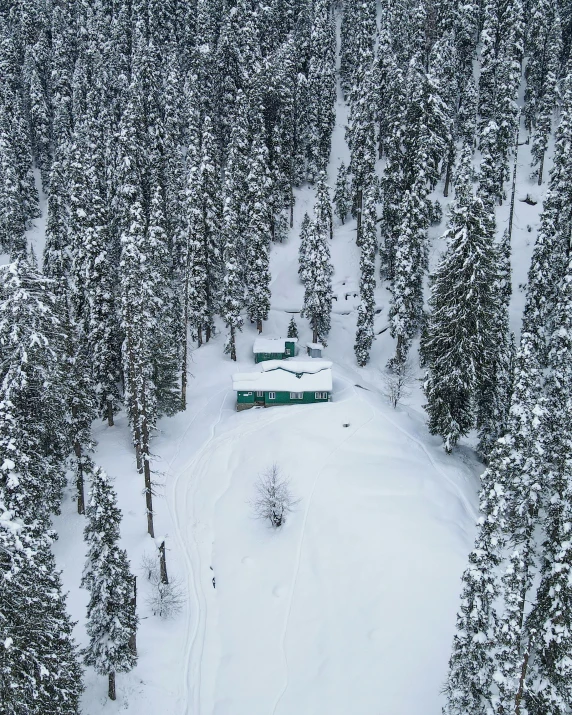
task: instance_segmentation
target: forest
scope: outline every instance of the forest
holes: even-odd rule
[[[386,327],[392,355],[377,367],[400,380],[413,367],[420,376],[427,433],[438,438],[449,460],[469,443],[481,466],[475,541],[466,563],[447,673],[441,684],[443,715],[568,715],[572,710],[572,2],[565,0],[240,0],[0,0],[0,490],[0,712],[9,715],[79,714],[86,668],[107,679],[109,699],[116,700],[116,675],[132,671],[138,660],[135,567],[120,539],[122,513],[112,479],[98,462],[94,424],[113,428],[125,416],[149,537],[156,538],[156,436],[170,429],[165,421],[193,408],[194,357],[214,346],[220,365],[249,359],[241,334],[269,334],[273,304],[272,253],[297,238],[296,277],[304,294],[287,331],[295,337],[302,325],[313,342],[328,346],[335,309],[335,232],[351,225],[358,258],[359,300],[349,344],[356,371],[373,367],[380,288],[387,291]],[[532,162],[525,172],[544,197],[526,283],[519,335],[510,326],[517,168],[524,144]],[[84,535],[81,587],[88,592],[85,647],[78,646],[54,549],[62,500],[71,488]],[[332,178],[333,136],[341,104],[348,109],[344,133],[349,161],[338,163]],[[443,248],[434,266],[431,261],[434,233],[442,225]],[[301,191],[309,189],[312,206],[299,217]],[[40,230],[45,240],[38,256],[29,235]],[[498,222],[499,207],[507,207],[509,222]]]

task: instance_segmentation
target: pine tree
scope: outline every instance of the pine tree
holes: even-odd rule
[[[362,230],[360,262],[360,304],[358,308],[358,314],[356,340],[354,350],[356,357],[359,366],[365,366],[369,360],[369,355],[374,338],[375,292],[375,259],[377,244],[377,219],[375,187],[371,185],[365,194]]]
[[[0,699],[5,715],[78,715],[82,689],[82,672],[75,643],[72,637],[73,624],[66,612],[60,577],[56,570],[54,557],[51,551],[51,538],[35,526],[23,522],[4,506],[3,488],[0,483],[0,616],[0,635],[3,655],[0,659]]]
[[[308,147],[309,174],[315,178],[320,172],[325,170],[329,159],[331,144],[331,137],[335,121],[334,105],[336,92],[335,83],[335,32],[329,0],[318,0],[314,5],[314,15],[311,34],[310,64],[308,72],[309,112],[311,138]]]
[[[94,472],[87,510],[88,523],[85,529],[84,537],[88,547],[88,552],[81,585],[90,591],[90,598],[87,610],[87,629],[90,640],[84,654],[86,664],[94,667],[99,674],[107,676],[109,685],[108,694],[110,699],[116,700],[115,673],[128,672],[136,665],[137,657],[132,647],[132,638],[136,632],[138,621],[133,603],[133,581],[126,552],[118,546],[121,515],[116,503],[116,496],[109,479],[103,470],[98,468]]]
[[[332,281],[333,269],[330,258],[329,239],[329,219],[328,212],[329,202],[317,200],[314,212],[316,217],[308,226],[305,240],[304,259],[304,268],[302,274],[302,279],[305,286],[304,304],[300,315],[309,319],[313,334],[312,341],[324,343],[330,328],[332,303]]]
[[[486,210],[481,200],[474,197],[470,175],[472,153],[466,147],[457,177],[455,201],[452,205],[447,233],[447,249],[432,280],[427,336],[423,351],[429,364],[424,388],[426,396],[430,433],[442,435],[446,451],[450,452],[460,437],[467,434],[475,422],[474,406],[475,394],[483,377],[483,371],[492,348],[489,332],[493,329],[495,295],[492,288],[496,278],[496,257],[489,229]]]
[[[309,233],[311,221],[308,214],[305,212],[301,225],[300,231],[299,260],[298,273],[303,284],[306,282],[305,273],[307,265],[307,255],[309,251]]]
[[[461,602],[457,617],[447,678],[444,688],[446,700],[442,715],[478,715],[487,711],[492,695],[492,686],[495,669],[493,654],[495,643],[495,618],[493,606],[499,591],[499,585],[494,573],[500,562],[500,553],[503,544],[502,533],[504,508],[502,492],[495,488],[494,473],[490,468],[483,475],[480,496],[481,517],[478,522],[474,548],[469,555],[469,563],[462,576]]]
[[[537,166],[538,180],[539,186],[542,182],[544,158],[552,126],[552,117],[558,96],[557,82],[559,74],[562,43],[562,32],[559,13],[555,4],[543,0],[534,7],[530,23],[530,32],[527,48],[528,60],[525,73],[526,83],[524,116],[526,129],[533,130],[533,141],[531,151],[533,159],[533,166]]]
[[[342,162],[339,167],[336,181],[336,185],[333,197],[334,204],[336,208],[336,213],[343,225],[345,223],[345,219],[350,210],[350,202],[348,181],[347,172],[344,162]]]
[[[270,308],[270,285],[269,254],[271,225],[271,215],[269,202],[271,183],[268,167],[268,152],[264,139],[260,119],[258,129],[252,141],[250,167],[248,178],[249,195],[248,200],[249,236],[246,248],[247,272],[247,308],[249,319],[256,323],[258,333],[262,332],[263,321],[267,319]]]
[[[298,338],[298,328],[294,317],[293,315],[288,325],[287,336],[289,338]]]
[[[391,287],[390,328],[391,335],[397,341],[395,357],[390,360],[390,365],[404,363],[413,338],[420,325],[423,302],[423,278],[426,268],[427,259],[426,252],[426,235],[428,224],[426,196],[428,192],[423,175],[420,175],[419,179],[410,190],[405,192],[399,211],[402,218],[396,243],[394,260],[395,270],[393,283]]]
[[[19,259],[0,271],[0,344],[2,352],[2,365],[0,369],[0,485],[3,490],[3,503],[13,514],[29,523],[36,519],[46,525],[52,513],[57,513],[65,483],[64,460],[68,453],[66,420],[67,410],[66,337],[60,306],[53,292],[53,283],[31,268],[26,259]]]
[[[523,33],[523,10],[521,0],[487,0],[484,7],[484,25],[482,35],[481,68],[479,88],[480,141],[483,152],[483,159],[488,161],[486,189],[489,195],[485,200],[502,200],[504,182],[508,177],[508,159],[514,143],[514,139],[519,119],[519,111],[517,103],[518,91],[520,87]]]

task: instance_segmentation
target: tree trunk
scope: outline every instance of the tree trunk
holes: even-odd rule
[[[112,400],[108,398],[107,403],[107,416],[108,426],[114,426],[114,422],[113,407]]]
[[[84,484],[83,470],[82,468],[81,461],[78,465],[78,470],[76,483],[78,499],[77,504],[77,508],[78,514],[83,515],[85,514],[85,507]]]
[[[318,343],[318,335],[317,320],[314,318],[312,322],[313,337],[313,341],[314,343]]]
[[[199,326],[197,332],[197,340],[199,348],[201,346],[203,342],[202,333],[202,328],[203,327]]]
[[[136,612],[137,596],[137,591],[136,576],[133,576],[133,596],[130,602],[134,613]],[[135,656],[137,654],[136,633],[136,629],[134,629],[130,637],[129,641],[129,645],[130,649]]]
[[[293,186],[291,183],[290,188],[290,228],[293,228],[294,216],[294,199]]]
[[[161,583],[165,584],[169,583],[166,565],[166,558],[165,543],[164,539],[159,547],[160,571],[160,575]]]
[[[259,334],[262,333],[263,327],[261,318],[256,320],[257,329]]]
[[[508,234],[508,238],[509,244],[511,244],[515,201],[517,169],[517,162],[519,142],[518,143],[519,133],[519,128],[517,128],[515,143],[515,149],[512,182],[511,199],[509,215]]]
[[[231,325],[230,330],[230,356],[233,361],[236,361],[237,357],[236,355],[235,332],[235,327]]]
[[[357,235],[356,242],[358,246],[361,246],[361,235],[362,213],[363,197],[363,193],[361,189],[359,189],[357,195]]]
[[[154,539],[153,505],[152,504],[152,488],[150,464],[150,459],[149,442],[150,438],[148,420],[146,409],[145,397],[146,383],[143,379],[142,394],[142,411],[141,433],[142,441],[141,448],[143,463],[144,479],[146,502],[148,534]]]
[[[538,171],[538,185],[540,186],[542,183],[543,174],[544,156],[544,151],[541,157],[540,163]]]
[[[146,501],[147,521],[147,526],[149,535],[154,538],[153,506],[152,503],[152,491],[151,476],[149,456],[146,453],[144,460],[144,477]]]
[[[330,240],[334,239],[333,238],[333,214],[331,206],[330,205],[329,216],[329,220],[330,236]]]
[[[454,160],[454,148],[452,145],[449,150],[449,153],[446,170],[445,182],[443,194],[444,197],[448,197],[449,193],[449,187],[451,178],[452,168]]]
[[[78,514],[83,515],[85,514],[85,506],[84,483],[83,467],[81,443],[76,437],[74,441],[74,451],[77,462],[77,477],[76,481],[77,495],[77,508]],[[77,418],[78,409],[77,405],[72,405],[72,418]]]
[[[211,326],[212,325],[208,324],[205,330],[205,332],[206,342],[208,343],[211,337]]]
[[[524,685],[526,677],[528,663],[529,659],[530,649],[530,641],[524,654],[520,677],[518,690],[515,699],[515,707],[514,711],[515,715],[520,715],[520,711],[521,703],[524,691]]]
[[[183,412],[186,408],[186,397],[188,376],[187,375],[188,347],[188,306],[189,278],[188,274],[189,268],[189,259],[187,254],[185,281],[183,320],[183,347],[182,354],[181,377],[181,403]]]
[[[113,671],[108,674],[108,695],[110,700],[116,700],[115,676],[115,672]]]

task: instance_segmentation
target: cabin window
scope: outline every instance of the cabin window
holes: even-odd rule
[[[303,392],[291,392],[290,395],[290,399],[303,399]]]
[[[326,392],[316,392],[315,395],[315,399],[327,399],[328,397],[328,393]]]
[[[276,393],[274,392],[269,392],[268,395],[268,399],[272,400],[275,399],[276,395]]]
[[[262,391],[257,391],[256,393],[256,397],[259,398],[263,398],[264,394],[264,392]]]
[[[285,350],[285,354],[289,356],[291,354],[290,349],[291,348],[286,348]]]

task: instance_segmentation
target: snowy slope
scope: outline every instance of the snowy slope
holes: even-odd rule
[[[252,358],[253,326],[247,325],[238,339],[238,363],[223,355],[223,335],[192,353],[187,412],[161,421],[154,443],[156,532],[167,537],[169,574],[181,579],[186,597],[184,612],[167,623],[154,617],[145,602],[147,586],[140,566],[142,555],[154,553],[154,544],[146,534],[142,476],[136,473],[126,418],[121,414],[114,429],[96,424],[97,461],[113,476],[123,514],[122,538],[139,581],[139,665],[131,674],[118,676],[118,701],[107,700],[105,679],[88,670],[83,708],[86,715],[126,712],[150,715],[438,715],[458,600],[461,573],[472,544],[480,466],[466,442],[450,457],[426,431],[421,391],[417,384],[407,405],[393,410],[382,395],[383,368],[394,347],[388,331],[377,336],[368,368],[357,369],[353,352],[356,321],[359,253],[355,245],[355,222],[336,226],[331,249],[335,269],[332,329],[324,357],[333,362],[334,400],[329,404],[235,411],[230,375],[255,369]],[[296,192],[295,224],[288,241],[272,248],[272,312],[264,333],[268,336],[284,336],[291,314],[301,309],[303,292],[297,273],[300,222],[313,203],[313,189],[304,187]],[[512,327],[517,332],[525,294],[517,287],[525,282],[545,186],[536,188],[529,179],[529,147],[520,150],[514,237]],[[55,525],[60,537],[55,546],[80,644],[85,642],[84,620],[88,593],[78,588],[84,559],[83,518],[76,515],[71,488]],[[257,475],[275,461],[289,478],[299,504],[281,531],[275,533],[253,517],[251,504]],[[347,109],[339,96],[329,177],[332,186],[339,161],[349,162],[344,137]],[[389,297],[385,287],[377,287],[376,333],[386,328]],[[442,226],[433,228],[432,267],[442,250]],[[499,233],[505,228],[509,209],[507,201],[498,211]],[[301,346],[312,337],[305,321],[299,320]],[[39,220],[31,239],[41,247],[43,220]],[[539,202],[535,207],[520,202],[528,193]],[[440,185],[434,195],[443,198]]]

